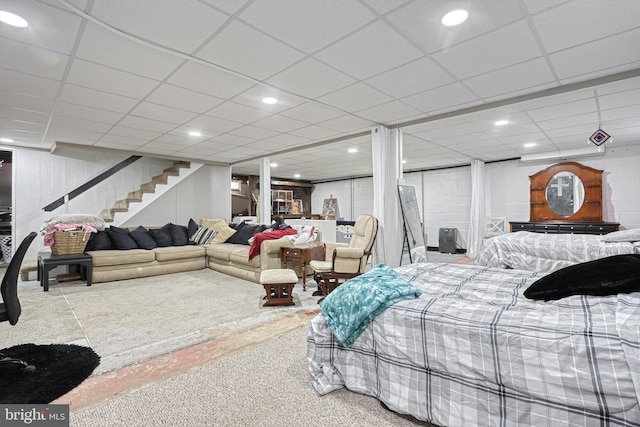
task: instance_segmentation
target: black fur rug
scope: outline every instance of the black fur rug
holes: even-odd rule
[[[0,404],[46,404],[67,393],[84,381],[100,363],[100,358],[91,348],[82,346],[62,344],[44,345],[24,344],[0,350],[1,357],[8,357],[20,359],[36,368],[32,371],[21,369],[15,365],[5,364],[0,360]]]

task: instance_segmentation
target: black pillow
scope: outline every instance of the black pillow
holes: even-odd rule
[[[158,247],[165,247],[172,246],[172,240],[170,232],[168,228],[164,228],[157,229],[150,229],[149,231],[156,243]]]
[[[187,235],[189,238],[194,235],[194,233],[198,230],[199,226],[199,224],[195,221],[192,219],[190,219],[187,226]]]
[[[137,249],[138,247],[136,243],[130,235],[129,230],[122,228],[111,226],[110,229],[110,236],[116,249],[122,250]]]
[[[640,291],[640,255],[632,254],[625,254],[608,257],[566,267],[551,273],[534,282],[524,293],[525,298],[539,300],[555,300],[574,295],[588,295],[601,296]]]
[[[116,249],[110,237],[109,231],[99,231],[96,233],[92,233],[92,236],[87,245],[84,251],[99,250],[111,250]]]
[[[187,245],[188,241],[189,241],[189,237],[187,233],[187,227],[170,223],[167,224],[171,237],[173,246],[182,246]]]
[[[138,228],[129,232],[129,234],[136,243],[138,248],[145,249],[149,250],[157,247],[157,243],[147,229],[140,225]]]
[[[247,241],[257,233],[266,230],[267,226],[263,225],[254,225],[242,223],[236,227],[236,232],[225,241],[225,243],[233,243],[238,244],[249,245],[251,244]]]

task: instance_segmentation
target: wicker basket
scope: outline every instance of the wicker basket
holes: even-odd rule
[[[90,232],[78,231],[67,231],[63,232],[54,232],[54,243],[51,247],[52,255],[66,255],[83,253],[91,234]]]

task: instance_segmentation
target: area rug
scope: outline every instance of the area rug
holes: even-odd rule
[[[100,358],[91,348],[77,345],[60,344],[46,345],[24,344],[12,347],[0,351],[4,356],[20,359],[35,367],[34,372],[27,372],[9,367],[3,367],[0,363],[0,404],[44,404],[49,403],[73,389],[86,379],[100,363]]]

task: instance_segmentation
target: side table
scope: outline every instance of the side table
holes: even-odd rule
[[[287,268],[287,262],[291,260],[299,261],[301,265],[301,269],[303,286],[303,291],[306,291],[306,266],[313,260],[324,260],[325,256],[325,247],[323,243],[317,242],[313,242],[311,243],[307,243],[281,248],[281,259],[284,268]]]
[[[64,265],[78,265],[80,268],[80,276],[81,280],[86,280],[87,286],[91,286],[92,270],[92,257],[86,253],[63,255],[55,255],[48,253],[38,254],[38,264],[37,268],[38,280],[46,293],[49,289],[49,273],[53,268]]]

